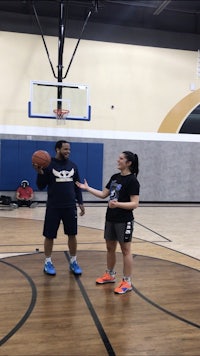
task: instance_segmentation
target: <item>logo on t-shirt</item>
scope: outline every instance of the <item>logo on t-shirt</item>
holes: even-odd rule
[[[52,172],[53,174],[56,178],[56,182],[66,182],[73,181],[74,170],[72,167],[71,171],[64,170],[60,171],[58,171],[54,169],[52,169]]]
[[[118,200],[119,196],[119,192],[122,186],[122,185],[117,183],[116,181],[112,181],[110,187],[110,200]]]

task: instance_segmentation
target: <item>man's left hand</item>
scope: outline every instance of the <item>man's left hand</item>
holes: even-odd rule
[[[85,208],[83,204],[79,204],[79,207],[81,211],[80,214],[80,216],[83,216],[85,213]]]

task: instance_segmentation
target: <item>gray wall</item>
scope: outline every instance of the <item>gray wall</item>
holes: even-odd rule
[[[196,142],[178,142],[122,140],[100,139],[85,139],[75,138],[71,139],[65,138],[72,142],[96,142],[104,144],[104,158],[103,181],[104,186],[112,174],[117,172],[117,159],[120,153],[125,150],[130,150],[138,154],[139,158],[140,171],[138,177],[138,179],[141,185],[140,200],[144,202],[200,202],[199,176],[200,174],[200,143]],[[12,137],[8,135],[0,135],[0,138],[15,139],[26,139],[26,136],[20,136]],[[97,201],[98,199],[87,193],[84,193],[84,199],[88,201]],[[46,199],[46,193],[37,193],[36,197],[39,201]],[[55,141],[61,137],[48,137],[47,140],[51,141]],[[44,137],[34,137],[34,140],[44,140]],[[15,194],[10,191],[9,194]]]
[[[99,142],[104,142],[104,165],[103,180],[105,184],[112,174],[116,171],[116,161],[120,153],[125,150],[130,150],[138,154],[139,158],[139,167],[140,171],[138,177],[141,185],[140,200],[147,202],[199,202],[200,200],[199,180],[200,168],[200,143],[184,142],[143,141],[111,140],[102,140]]]

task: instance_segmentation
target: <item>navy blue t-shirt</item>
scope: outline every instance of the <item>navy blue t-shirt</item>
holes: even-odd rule
[[[130,196],[133,195],[139,195],[140,185],[135,175],[136,174],[131,174],[124,176],[123,176],[119,173],[117,173],[112,176],[106,186],[106,188],[110,190],[110,200],[114,199],[119,201],[120,202],[130,202]],[[134,217],[133,214],[133,210],[124,209],[120,208],[114,208],[112,209],[108,207],[106,213],[106,221],[115,222],[120,222],[118,223],[132,221]]]
[[[42,190],[47,187],[47,195],[48,193],[47,206],[50,207],[58,208],[75,207],[76,203],[81,204],[83,203],[81,189],[76,186],[75,182],[80,181],[78,169],[75,163],[74,163],[68,159],[59,160],[53,157],[49,166],[45,169],[43,175],[39,174],[37,176],[37,180],[36,182],[39,189]]]

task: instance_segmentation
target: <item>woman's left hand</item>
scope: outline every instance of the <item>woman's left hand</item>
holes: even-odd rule
[[[116,200],[110,200],[108,203],[109,208],[111,208],[112,209],[117,207],[118,201]]]

